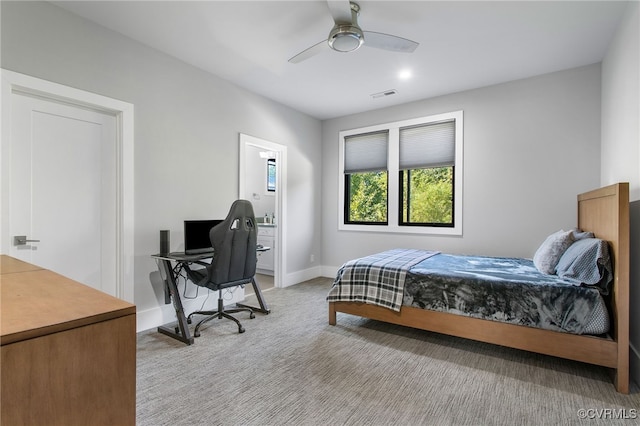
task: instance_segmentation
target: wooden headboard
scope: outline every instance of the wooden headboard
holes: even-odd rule
[[[613,323],[612,336],[618,345],[618,366],[628,366],[629,350],[629,255],[630,243],[629,220],[629,183],[618,183],[578,195],[578,227],[583,230],[592,232],[599,238],[609,242],[613,260],[614,280],[612,286],[610,301],[610,307]]]

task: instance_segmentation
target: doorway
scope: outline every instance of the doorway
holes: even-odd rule
[[[54,271],[114,296],[132,303],[134,298],[133,279],[133,105],[123,102],[2,69],[2,158],[0,178],[2,182],[0,248],[3,253]]]
[[[275,287],[284,287],[284,282],[286,271],[286,248],[283,243],[286,239],[286,199],[287,151],[286,146],[241,133],[239,137],[240,151],[239,160],[239,198],[251,201],[254,206],[256,218],[262,218],[262,222],[275,222],[268,227],[273,239],[273,263],[274,267],[273,282]],[[257,175],[264,177],[264,185],[260,184],[260,188],[256,190],[252,180]],[[275,163],[275,177],[273,173],[273,163]]]

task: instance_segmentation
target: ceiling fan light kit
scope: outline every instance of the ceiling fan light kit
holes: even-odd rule
[[[364,36],[360,28],[351,25],[347,26],[336,26],[331,32],[328,39],[329,46],[335,51],[344,52],[350,52],[359,48],[364,43]]]

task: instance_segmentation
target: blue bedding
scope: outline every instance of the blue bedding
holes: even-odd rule
[[[422,261],[412,267],[405,278],[403,305],[479,318],[577,334],[603,334],[609,331],[609,317],[604,300],[597,288],[576,285],[576,281],[538,272],[531,259],[502,258],[437,254]]]

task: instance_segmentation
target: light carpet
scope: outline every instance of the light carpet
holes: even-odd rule
[[[640,395],[634,387],[631,395],[617,394],[607,369],[576,362],[373,321],[339,313],[337,326],[329,326],[326,298],[332,280],[320,278],[283,289],[276,288],[264,293],[272,311],[270,315],[256,314],[256,319],[249,319],[247,314],[237,314],[247,331],[238,335],[236,325],[228,320],[214,320],[202,329],[202,334],[191,347],[151,330],[138,334],[137,407],[137,425],[503,425],[640,424]]]

